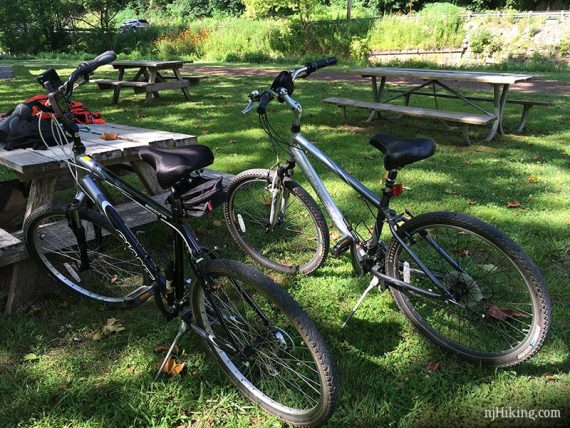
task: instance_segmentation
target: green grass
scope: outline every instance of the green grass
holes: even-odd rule
[[[383,173],[381,154],[366,143],[375,132],[386,132],[405,137],[421,135],[435,139],[439,150],[432,158],[405,168],[399,176],[409,191],[393,201],[395,210],[409,209],[414,213],[445,209],[465,212],[493,223],[520,243],[541,268],[549,287],[554,306],[552,332],[543,349],[531,361],[507,370],[490,370],[467,364],[438,350],[416,333],[397,309],[389,294],[373,292],[344,330],[339,327],[369,281],[352,275],[348,259],[331,260],[311,277],[287,278],[274,274],[317,322],[337,358],[341,382],[341,403],[329,426],[464,426],[489,425],[483,410],[503,406],[527,409],[561,409],[562,420],[537,420],[535,424],[562,425],[570,419],[570,291],[570,224],[570,160],[569,98],[534,93],[524,96],[554,101],[554,108],[532,110],[525,135],[507,135],[494,142],[462,147],[459,133],[445,130],[440,124],[405,120],[362,125],[363,111],[349,110],[349,125],[342,125],[337,111],[319,100],[331,95],[370,99],[368,84],[306,80],[296,84],[295,96],[304,106],[304,133],[369,187],[378,191]],[[243,399],[217,368],[196,336],[189,334],[183,340],[183,359],[190,366],[185,376],[151,382],[161,355],[153,353],[154,345],[172,340],[178,326],[164,323],[151,302],[133,311],[110,310],[67,296],[44,303],[28,313],[9,318],[2,315],[0,326],[0,426],[73,426],[280,426],[280,422]],[[101,92],[93,85],[79,89],[75,97],[101,113],[108,121],[194,134],[217,155],[213,168],[237,174],[244,169],[271,166],[275,159],[254,113],[243,117],[240,112],[251,89],[268,87],[272,78],[213,77],[191,90],[192,101],[184,103],[180,94],[165,92],[153,106],[144,108],[142,96],[123,91],[119,105],[110,106],[111,92]],[[18,64],[14,81],[0,81],[0,111],[7,110],[26,97],[41,91],[32,78],[49,64]],[[192,222],[205,244],[218,247],[228,257],[245,259],[223,226],[215,226],[222,216],[218,210],[209,218]],[[315,167],[351,222],[363,219],[370,225],[373,218],[352,192],[319,165]],[[98,341],[89,340],[89,335],[111,317],[119,318],[127,330]],[[290,113],[276,102],[269,107],[272,123],[286,135],[290,122]],[[515,126],[521,111],[508,105],[505,120],[507,130]],[[507,209],[507,202],[515,199],[523,203],[522,209]],[[57,63],[63,77],[71,70],[71,64]],[[471,140],[482,141],[485,131],[475,129]],[[426,367],[436,360],[441,368],[431,374]],[[503,423],[533,425],[532,420],[510,420]],[[114,73],[106,68],[96,77],[113,77]],[[430,100],[417,99],[418,105],[430,107]],[[13,176],[5,170],[0,170],[0,180]],[[33,353],[39,358],[25,362],[24,355]],[[161,242],[155,242],[154,253],[162,252]],[[538,178],[534,183],[527,180],[532,174]],[[568,80],[568,74],[554,75]],[[296,179],[306,184],[298,173]]]

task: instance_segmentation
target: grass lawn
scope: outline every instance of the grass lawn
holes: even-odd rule
[[[349,125],[342,125],[336,108],[319,102],[328,95],[370,99],[370,85],[346,82],[306,81],[297,83],[294,97],[304,105],[304,134],[372,189],[379,190],[383,171],[381,154],[366,142],[376,131],[406,137],[421,135],[435,139],[439,151],[431,158],[405,168],[399,177],[408,190],[393,202],[396,210],[408,209],[416,214],[437,210],[453,210],[477,216],[499,227],[521,244],[538,264],[546,278],[553,302],[552,332],[543,349],[527,363],[505,370],[491,370],[465,363],[438,350],[417,334],[399,311],[389,294],[373,292],[344,330],[339,327],[369,281],[352,275],[349,258],[333,259],[310,277],[285,277],[274,275],[315,319],[336,356],[341,380],[341,402],[329,426],[486,426],[485,410],[504,407],[515,409],[560,409],[561,419],[515,419],[494,421],[493,425],[566,425],[570,419],[570,136],[570,98],[535,93],[527,97],[554,101],[554,108],[532,110],[525,135],[506,134],[497,141],[462,147],[459,131],[448,131],[440,123],[406,119],[363,126],[364,111],[349,110]],[[179,358],[187,363],[186,374],[154,383],[153,376],[162,356],[152,349],[174,338],[176,323],[165,324],[151,302],[131,311],[116,311],[66,295],[34,307],[26,314],[0,319],[0,426],[265,426],[281,426],[280,421],[262,412],[239,394],[219,370],[196,335],[185,335]],[[143,107],[143,97],[124,89],[118,106],[111,106],[111,92],[101,92],[92,84],[78,89],[76,99],[101,112],[108,121],[198,135],[199,143],[208,145],[217,156],[213,168],[233,173],[249,168],[270,167],[276,160],[254,114],[240,115],[251,89],[269,87],[269,77],[212,77],[191,90],[193,100],[185,103],[180,93],[164,92],[152,107]],[[8,110],[23,99],[42,91],[33,78],[49,64],[40,62],[16,63],[14,80],[0,82],[0,111]],[[373,217],[351,190],[315,163],[327,187],[351,221],[372,224]],[[211,246],[217,245],[225,256],[246,260],[223,226],[219,226],[222,215],[220,209],[210,217],[194,223],[201,239]],[[268,110],[274,126],[287,136],[291,115],[281,104],[273,103]],[[119,318],[126,330],[94,342],[90,336],[111,317]],[[518,123],[519,107],[507,106],[505,129],[512,128]],[[57,62],[61,77],[72,71],[70,63]],[[481,141],[487,132],[473,129],[471,141]],[[151,245],[156,254],[168,243],[154,239]],[[115,77],[110,67],[97,72],[97,77]],[[0,181],[14,177],[10,172],[0,169]],[[506,204],[517,199],[523,206],[510,210]],[[429,108],[430,101],[417,98],[416,102]],[[568,78],[567,72],[545,78]],[[427,370],[437,362],[439,366],[436,371]],[[306,185],[306,181],[299,175],[295,179]]]

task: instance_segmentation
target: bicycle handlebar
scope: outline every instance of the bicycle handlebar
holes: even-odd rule
[[[300,78],[306,77],[316,70],[333,65],[337,64],[337,57],[330,57],[306,63],[304,66],[287,72],[281,72],[274,81],[270,90],[265,90],[258,96],[253,97],[250,94],[250,104],[258,100],[259,102],[256,112],[261,115],[265,114],[269,103],[270,103],[276,95],[281,103],[283,101],[280,95],[276,94],[281,90],[285,89],[290,96],[293,91],[293,81],[301,74]],[[248,112],[252,108],[246,108],[243,112]]]
[[[268,90],[262,92],[259,99],[259,103],[256,112],[261,115],[266,113],[266,109],[269,103],[273,98],[273,97],[272,93]]]
[[[95,58],[95,59],[81,63],[79,67],[75,70],[79,74],[90,74],[94,72],[98,67],[112,63],[117,57],[116,53],[113,51],[106,51]]]
[[[337,64],[337,58],[335,57],[328,57],[330,58],[325,58],[315,61],[309,62],[305,64],[308,73],[312,73],[318,69]]]

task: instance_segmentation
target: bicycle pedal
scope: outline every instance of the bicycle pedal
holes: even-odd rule
[[[347,236],[342,239],[335,244],[331,250],[331,254],[335,257],[337,258],[339,257],[348,251],[353,241],[353,239],[349,236]]]
[[[149,285],[151,286],[142,286],[125,296],[125,300],[140,300],[144,301],[151,297],[154,293],[154,285]]]

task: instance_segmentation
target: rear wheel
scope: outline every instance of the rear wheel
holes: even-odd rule
[[[38,208],[26,220],[24,226],[25,243],[32,259],[41,266],[60,284],[80,295],[112,305],[123,306],[129,302],[127,296],[144,285],[147,278],[140,263],[129,248],[110,225],[104,216],[92,210],[83,209],[79,212],[87,241],[88,268],[82,263],[76,237],[69,226],[64,205],[53,204]]]
[[[227,375],[246,396],[271,413],[294,425],[319,425],[329,418],[335,407],[337,396],[337,388],[333,360],[318,330],[298,304],[279,286],[263,274],[239,262],[222,259],[211,261],[206,271],[213,281],[206,291],[203,280],[193,284],[192,293],[193,314],[198,325],[220,342],[232,344],[239,352],[225,352],[210,341],[206,342]]]
[[[256,169],[242,172],[233,179],[228,187],[228,196],[224,208],[225,219],[231,234],[238,245],[257,262],[266,267],[287,274],[302,273],[309,274],[319,268],[326,260],[330,242],[327,224],[321,211],[312,197],[297,183],[289,179],[284,180],[277,209],[279,210],[282,198],[285,195],[284,210],[273,227],[270,223],[270,215],[272,198],[271,185],[275,172],[270,170]]]
[[[538,269],[522,249],[507,236],[490,225],[472,217],[448,212],[435,212],[417,216],[403,225],[398,232],[414,252],[436,277],[454,296],[459,305],[448,303],[441,299],[433,299],[411,292],[404,292],[391,288],[392,293],[399,307],[412,324],[433,343],[461,357],[493,367],[514,365],[526,360],[540,349],[550,329],[551,317],[551,304],[545,283]],[[389,247],[386,259],[386,271],[388,275],[431,291],[438,291],[436,287],[427,277],[398,241],[394,238]],[[454,266],[435,247],[439,248],[458,265]]]

